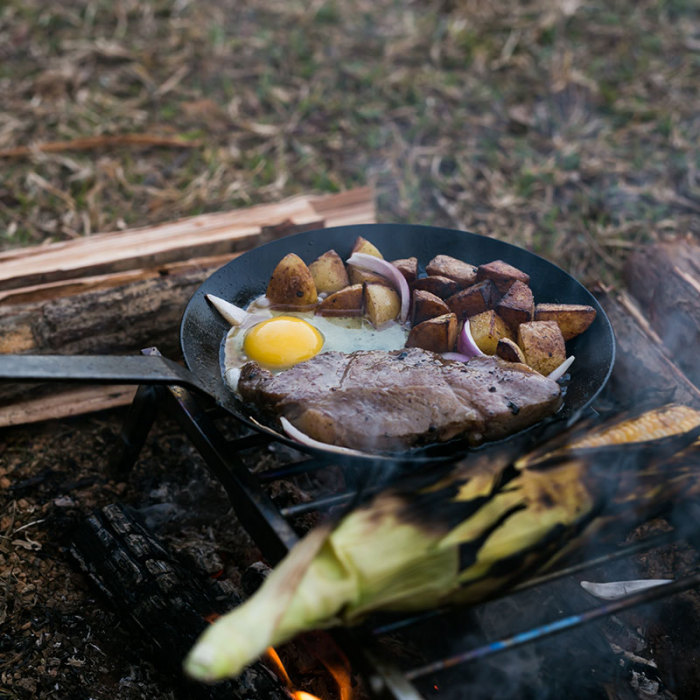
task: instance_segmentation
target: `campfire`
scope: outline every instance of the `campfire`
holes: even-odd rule
[[[187,692],[203,694],[222,692],[234,697],[254,689],[258,697],[292,697],[297,700],[442,697],[507,697],[525,690],[552,697],[609,691],[619,686],[662,698],[667,691],[679,693],[669,643],[665,641],[664,618],[683,619],[677,607],[680,592],[694,611],[697,579],[694,529],[685,527],[694,515],[690,505],[683,518],[655,520],[633,530],[626,542],[612,541],[590,549],[582,559],[524,579],[495,598],[476,605],[411,613],[373,616],[359,626],[305,634],[272,650],[222,687],[189,684]],[[199,633],[253,593],[266,577],[266,565],[278,562],[305,531],[354,509],[358,498],[380,491],[387,485],[330,458],[310,458],[269,436],[253,432],[178,386],[143,386],[137,392],[125,421],[119,448],[106,461],[120,482],[128,482],[153,421],[176,425],[202,456],[210,476],[221,485],[249,539],[240,561],[214,562],[204,578],[167,549],[153,532],[165,512],[144,503],[135,509],[114,505],[98,508],[74,533],[69,549],[82,572],[109,601],[143,648],[152,649],[156,662],[175,674]],[[644,377],[653,410],[672,398],[686,405],[697,405],[697,391],[663,348],[664,337],[653,338],[649,327],[636,323],[645,341],[624,357],[597,407],[619,417],[634,402],[635,376],[651,364],[658,371]],[[632,319],[630,297],[600,291],[615,328]],[[683,366],[683,349],[676,347],[673,359]],[[669,376],[676,380],[676,396],[669,396]],[[533,446],[523,442],[521,456]],[[686,675],[680,683],[698,683]],[[237,568],[233,584],[228,575]]]

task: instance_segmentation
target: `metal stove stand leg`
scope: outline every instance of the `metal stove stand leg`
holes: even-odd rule
[[[135,462],[160,408],[180,424],[185,433],[199,451],[212,475],[222,483],[237,517],[245,529],[253,535],[265,558],[273,564],[279,561],[298,540],[298,536],[265,491],[257,477],[247,467],[238,453],[238,447],[247,445],[246,437],[232,443],[225,439],[195,396],[186,389],[178,386],[156,386],[144,385],[139,388],[120,434],[120,443],[110,462],[110,470],[122,476],[128,472]],[[373,697],[383,700],[421,700],[421,696],[409,681],[388,661],[377,656],[369,649],[370,641],[345,630],[339,630],[334,635],[339,643],[368,680]]]
[[[298,540],[297,535],[243,462],[235,449],[227,442],[190,392],[180,387],[170,386],[165,389],[166,409],[178,421],[189,438],[202,455],[209,470],[223,485],[239,520],[245,529],[252,534],[266,559],[273,563],[278,562]]]
[[[126,418],[119,436],[120,442],[111,457],[108,466],[109,473],[117,478],[125,476],[132,468],[140,452],[143,447],[149,431],[153,424],[158,410],[159,388],[151,385],[143,385],[138,388]]]

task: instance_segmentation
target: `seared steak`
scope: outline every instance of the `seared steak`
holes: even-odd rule
[[[561,401],[560,385],[522,364],[505,362],[495,357],[476,357],[468,363],[445,359],[433,353],[415,347],[399,351],[359,351],[349,354],[328,351],[276,375],[249,361],[242,369],[237,389],[243,399],[271,419],[284,416],[301,431],[322,442],[365,450],[399,449],[461,437],[474,444],[512,434],[555,412]]]

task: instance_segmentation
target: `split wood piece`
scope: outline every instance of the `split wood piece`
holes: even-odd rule
[[[17,249],[0,253],[0,289],[13,289],[80,277],[154,266],[195,257],[218,255],[240,251],[286,235],[289,231],[283,224],[290,224],[299,230],[374,221],[373,195],[370,188],[359,188],[344,193],[320,196],[298,196],[278,203],[262,205],[228,212],[206,214],[156,226],[101,234],[48,245]]]
[[[254,663],[236,679],[214,686],[208,686],[188,681],[182,673],[182,662],[197,638],[211,621],[241,601],[230,586],[197,574],[167,551],[154,535],[130,515],[121,505],[113,504],[94,512],[75,532],[69,550],[80,569],[106,598],[135,635],[134,644],[152,656],[158,665],[172,675],[183,697],[202,698],[258,698],[262,700],[282,700],[289,697],[278,678],[261,663]]]
[[[624,269],[624,276],[628,290],[636,299],[650,327],[654,329],[674,360],[696,386],[700,388],[700,363],[697,358],[700,345],[700,247],[694,239],[684,238],[640,248],[630,255]]]
[[[77,281],[61,289],[38,288],[21,294],[22,303],[0,304],[0,354],[138,354],[143,347],[156,345],[167,357],[178,360],[181,356],[178,340],[180,321],[186,305],[203,280],[233,257],[229,255],[170,265],[155,269],[133,271]],[[63,384],[30,384],[0,383],[0,427],[32,423],[50,419],[68,417],[130,404],[134,391],[134,387],[92,386],[66,388]],[[85,291],[70,294],[77,288]]]
[[[0,406],[0,428],[30,424],[60,418],[65,418],[120,407],[132,403],[136,392],[136,387],[102,385],[59,390],[54,387],[44,387],[43,391],[37,391],[35,397]]]
[[[218,255],[104,274],[57,280],[8,289],[0,293],[0,352],[4,353],[115,354],[124,353],[137,354],[142,347],[157,345],[165,355],[173,359],[179,359],[178,332],[181,316],[188,301],[197,288],[210,274],[240,253]],[[60,385],[32,385],[0,384],[0,427],[82,414],[130,403],[133,392],[130,388],[98,387],[66,388]],[[375,214],[371,189],[361,188],[340,194],[314,198],[314,205],[325,223],[332,226],[375,222]],[[285,222],[272,227],[264,226],[268,236],[279,237],[298,232],[308,227]],[[93,240],[100,237],[85,238],[80,247],[87,249]],[[22,251],[15,251],[18,260]]]
[[[617,404],[626,407],[642,402],[657,405],[670,401],[676,401],[700,407],[700,391],[675,363],[661,339],[650,326],[641,309],[630,295],[623,291],[616,294],[610,292],[597,295],[614,328],[617,342],[616,361],[607,390]]]

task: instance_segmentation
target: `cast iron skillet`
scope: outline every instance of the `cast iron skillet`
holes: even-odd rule
[[[279,261],[289,252],[296,252],[307,264],[332,247],[346,260],[357,236],[361,235],[376,245],[388,260],[416,256],[422,268],[437,254],[450,255],[476,265],[501,259],[528,273],[535,300],[541,302],[587,304],[597,309],[596,319],[588,331],[567,343],[567,352],[576,356],[562,409],[557,413],[557,420],[567,421],[585,410],[605,385],[611,372],[615,353],[615,339],[610,322],[595,298],[579,283],[563,270],[539,256],[499,240],[463,231],[416,225],[392,224],[372,224],[314,230],[282,238],[242,254],[212,274],[194,294],[184,312],[180,332],[181,345],[188,371],[165,358],[137,356],[0,356],[0,379],[44,381],[56,380],[98,383],[129,383],[180,384],[204,392],[244,423],[298,448],[297,443],[254,420],[244,406],[224,383],[222,371],[222,342],[229,327],[205,298],[209,293],[242,306],[265,291],[270,275]],[[455,456],[467,450],[466,442],[457,440],[399,453],[372,455],[373,460],[425,461]]]

